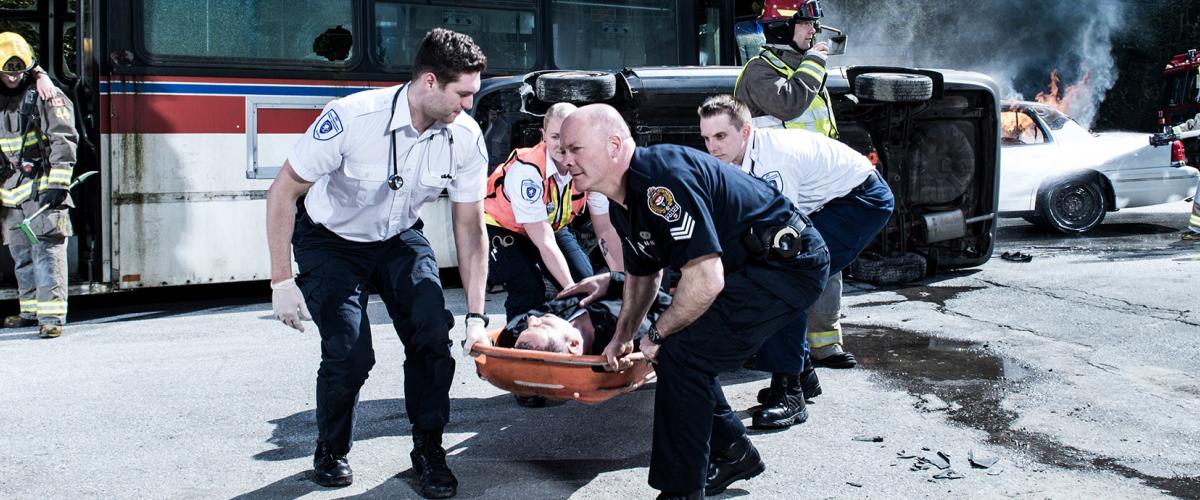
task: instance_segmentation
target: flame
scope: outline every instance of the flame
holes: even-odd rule
[[[1084,73],[1083,77],[1077,82],[1067,86],[1060,91],[1060,77],[1056,67],[1052,72],[1048,88],[1049,92],[1040,92],[1034,97],[1037,102],[1048,105],[1069,116],[1075,116],[1072,111],[1076,110],[1090,102],[1092,91],[1090,87],[1090,71]]]

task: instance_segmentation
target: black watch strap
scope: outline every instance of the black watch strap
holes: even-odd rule
[[[655,345],[659,345],[663,342],[663,338],[657,328],[657,326],[652,324],[648,330],[647,335],[648,340]]]
[[[477,318],[482,320],[484,324],[485,328],[489,325],[489,317],[484,314],[470,312],[466,314],[466,319]]]

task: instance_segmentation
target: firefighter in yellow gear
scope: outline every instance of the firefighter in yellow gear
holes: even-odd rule
[[[1187,229],[1182,233],[1181,237],[1183,240],[1196,241],[1200,241],[1200,183],[1198,183],[1196,195],[1193,198],[1192,208]],[[1171,128],[1171,133],[1178,135],[1186,132],[1200,130],[1200,113],[1196,116],[1182,123]]]
[[[49,99],[40,99],[30,70],[34,68],[34,56],[31,46],[18,33],[0,33],[0,77],[3,81],[0,91],[3,101],[3,123],[0,127],[0,221],[3,225],[3,243],[8,247],[14,261],[19,294],[19,314],[4,318],[4,327],[40,326],[39,335],[45,339],[61,335],[67,312],[67,239],[73,234],[67,208],[73,207],[68,188],[72,178],[78,137],[74,124],[74,104],[57,88]],[[31,221],[29,227],[39,242],[33,244],[16,226],[43,206],[50,207]]]
[[[753,126],[760,129],[781,128],[802,128],[833,138],[838,138],[837,125],[832,110],[832,101],[826,85],[826,65],[829,49],[824,42],[815,43],[815,36],[819,29],[819,21],[823,14],[818,0],[766,0],[759,20],[766,42],[760,53],[745,64],[735,84],[734,97],[750,108]],[[807,313],[807,337],[811,358],[816,365],[837,368],[852,368],[857,362],[851,353],[843,351],[840,320],[842,280],[839,272],[830,275],[825,289]],[[813,379],[808,368],[803,376]]]

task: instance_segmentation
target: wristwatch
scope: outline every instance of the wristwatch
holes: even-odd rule
[[[483,321],[485,329],[489,325],[489,317],[485,314],[469,312],[465,317],[466,319],[477,318]]]
[[[649,329],[647,333],[647,337],[650,342],[656,345],[661,345],[664,339],[664,338],[660,333],[656,325],[652,324]]]

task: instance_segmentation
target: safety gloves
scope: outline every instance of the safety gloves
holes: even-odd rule
[[[272,292],[272,304],[275,317],[286,325],[304,333],[304,327],[300,320],[312,320],[311,315],[305,303],[303,296],[293,277],[281,282],[271,284]]]
[[[61,207],[67,198],[69,190],[61,188],[44,189],[39,196],[38,203],[43,206],[48,206],[52,209],[56,209]]]
[[[483,345],[491,345],[491,341],[487,335],[486,329],[486,325],[483,319],[476,317],[468,317],[466,320],[466,336],[463,342],[463,352],[468,356],[472,356],[472,350],[475,344],[479,343]]]

